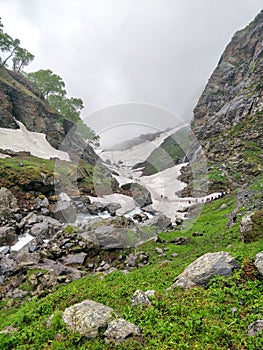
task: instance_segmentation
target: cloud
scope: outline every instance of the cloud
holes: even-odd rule
[[[153,104],[169,110],[187,121],[192,117],[192,111],[209,77],[216,65],[224,48],[231,38],[235,31],[246,25],[261,10],[262,0],[220,0],[139,0],[22,0],[0,0],[0,11],[5,29],[12,35],[19,38],[24,46],[36,56],[28,70],[49,68],[62,77],[65,82],[69,95],[83,98],[85,108],[83,116],[113,104],[121,104],[125,102],[137,102]],[[111,119],[97,120],[94,116],[89,118],[89,124],[97,130],[111,125]],[[161,121],[164,127],[170,126],[171,119]],[[124,122],[128,117],[123,115]]]

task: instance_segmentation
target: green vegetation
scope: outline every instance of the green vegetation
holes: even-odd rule
[[[25,152],[19,152],[21,153],[16,153],[11,157],[3,159],[0,159],[0,186],[26,192],[31,191],[35,191],[46,194],[52,194],[54,191],[53,179],[59,180],[59,182],[66,191],[74,191],[78,188],[87,193],[93,192],[94,188],[94,181],[93,177],[94,167],[81,159],[80,160],[78,165],[66,161],[41,159],[30,155]],[[103,181],[109,181],[109,178],[104,176]],[[61,186],[58,183],[57,186]]]
[[[248,271],[247,267],[254,261],[256,253],[262,250],[263,239],[247,244],[241,243],[239,225],[242,213],[237,216],[237,222],[231,227],[227,227],[228,215],[236,206],[234,193],[205,205],[201,214],[195,221],[186,221],[179,230],[171,232],[162,232],[159,243],[147,242],[138,248],[150,255],[150,264],[142,268],[133,270],[128,275],[118,271],[108,275],[88,275],[65,286],[61,286],[53,293],[41,298],[34,297],[27,301],[18,300],[14,305],[10,306],[10,300],[1,300],[0,328],[13,327],[15,330],[9,334],[0,333],[0,349],[87,349],[91,350],[124,349],[158,350],[171,349],[206,349],[217,350],[237,349],[260,350],[263,346],[262,334],[254,337],[247,337],[247,326],[258,319],[262,319],[263,311],[263,285],[255,270]],[[93,340],[88,340],[83,336],[68,330],[60,316],[65,308],[86,298],[103,303],[113,308],[127,320],[136,324],[142,329],[142,339],[130,340],[123,344],[104,343],[103,334]],[[207,289],[195,288],[185,291],[179,289],[165,290],[172,284],[174,279],[187,265],[206,252],[213,252],[222,250],[230,252],[240,263],[241,269],[235,272],[231,278],[215,277]],[[154,289],[158,292],[152,299],[152,306],[130,308],[130,299],[136,289]],[[185,236],[190,238],[190,244],[178,246],[167,242],[177,236]],[[155,250],[156,247],[167,248],[167,257],[159,257]],[[201,232],[203,236],[192,237],[193,232]],[[172,253],[178,253],[177,257],[172,258]],[[50,320],[52,313],[54,317]]]
[[[34,57],[29,51],[24,48],[23,49],[20,45],[20,40],[18,39],[14,39],[8,34],[3,31],[3,25],[0,17],[0,55],[1,53],[0,60],[0,65],[1,67],[5,67],[8,65],[8,61],[12,58],[13,65],[12,66],[13,70],[16,71],[20,72],[23,68],[33,61]]]
[[[83,138],[88,140],[94,146],[99,146],[99,138],[92,129],[89,128],[80,117],[81,111],[84,107],[83,101],[79,98],[67,97],[66,95],[65,84],[61,77],[50,70],[50,69],[45,70],[41,70],[34,72],[28,73],[27,76],[31,82],[35,85],[39,95],[39,97],[43,96],[54,110],[61,115],[66,119],[78,125],[77,126],[76,132]]]
[[[138,164],[134,167],[139,168],[144,167],[143,172],[144,175],[151,175],[168,168],[183,161],[189,148],[190,140],[189,127],[184,127],[172,135],[166,138],[160,146],[154,149],[154,150],[147,159],[146,161]]]

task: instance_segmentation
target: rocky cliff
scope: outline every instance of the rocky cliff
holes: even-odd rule
[[[227,46],[222,56],[194,110],[194,120],[192,124],[193,129],[203,147],[209,162],[223,165],[223,172],[234,180],[239,183],[251,182],[251,176],[257,176],[262,172],[263,122],[263,27],[263,11],[261,11],[253,21],[245,28],[237,32]]]
[[[77,125],[64,118],[53,110],[43,97],[39,96],[33,85],[22,74],[11,71],[4,68],[0,68],[0,128],[14,130],[18,130],[22,123],[26,131],[41,133],[40,135],[47,140],[50,145],[69,154],[72,163],[62,164],[61,184],[71,187],[70,180],[74,182],[73,186],[76,190],[76,183],[81,192],[95,195],[93,173],[93,169],[95,165],[100,174],[98,182],[104,182],[111,183],[113,188],[117,187],[116,181],[112,178],[109,170],[103,165],[98,156],[90,145],[78,134]],[[19,141],[15,134],[10,134],[8,144],[16,144],[14,153],[14,148],[6,149],[4,139],[0,140],[0,186],[7,187],[16,192],[26,192],[31,191],[48,195],[54,194],[54,182],[58,183],[58,179],[54,179],[54,168],[59,162],[55,159],[44,161],[30,155],[30,149],[28,150],[21,146],[21,151],[29,151],[26,153],[17,153],[19,150]],[[38,149],[37,136],[35,141],[31,141],[36,143],[35,148]],[[30,138],[32,134],[28,132],[25,138]],[[72,171],[76,175],[71,175]],[[4,134],[2,129],[2,138]],[[68,174],[64,174],[65,170]]]

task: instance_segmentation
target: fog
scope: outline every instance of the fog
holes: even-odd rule
[[[191,119],[193,109],[224,49],[234,33],[249,23],[262,8],[262,0],[256,0],[121,0],[0,0],[0,11],[5,30],[11,35],[20,39],[22,45],[35,55],[35,60],[26,70],[33,71],[40,69],[50,69],[64,79],[69,96],[80,97],[84,102],[85,108],[81,114],[90,126],[100,133],[107,128],[116,130],[110,137],[117,142],[141,131],[137,124],[146,124],[154,129],[170,127]],[[134,122],[137,126],[127,132],[122,131],[114,126]],[[133,108],[129,111],[132,103],[143,104],[137,116]],[[107,108],[114,105],[127,104],[120,114],[120,108]],[[145,105],[155,106],[144,109]]]

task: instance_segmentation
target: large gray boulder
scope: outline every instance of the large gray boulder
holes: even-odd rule
[[[113,339],[116,343],[120,343],[133,336],[137,336],[141,335],[141,331],[139,327],[132,323],[120,318],[121,319],[116,319],[110,322],[107,329],[104,334],[105,338],[109,340],[109,339]]]
[[[241,221],[240,227],[241,235],[241,239],[244,243],[248,243],[256,241],[263,237],[263,210],[260,210],[256,212],[243,217]]]
[[[196,260],[187,267],[174,281],[174,284],[169,288],[178,287],[187,289],[198,286],[206,287],[208,283],[211,278],[217,275],[225,276],[229,277],[234,269],[238,269],[239,265],[235,259],[227,252],[220,251],[222,252],[211,253],[207,253],[203,255]]]
[[[17,201],[14,195],[7,189],[3,187],[1,187],[0,190],[0,216],[2,216],[9,212],[10,212],[10,210],[18,208],[17,207]]]
[[[64,193],[60,193],[59,198],[57,202],[54,206],[50,206],[50,210],[54,217],[56,219],[64,223],[71,223],[75,222],[76,218],[76,210],[71,200],[66,193],[62,192]]]
[[[166,229],[170,227],[172,227],[172,223],[170,219],[166,216],[163,214],[158,214],[160,215],[156,215],[144,223],[148,226],[155,226],[158,230],[162,230]]]
[[[93,338],[97,336],[100,329],[107,326],[110,321],[114,318],[114,310],[109,307],[91,300],[85,300],[68,308],[64,311],[63,316],[64,321],[71,330],[75,331],[87,336],[89,338]]]
[[[257,255],[256,253],[256,258],[255,263],[254,263],[259,272],[262,277],[263,277],[263,251],[259,252]]]
[[[3,246],[10,246],[16,243],[18,239],[18,235],[17,235],[15,227],[7,225],[6,226],[0,227],[0,247]]]

